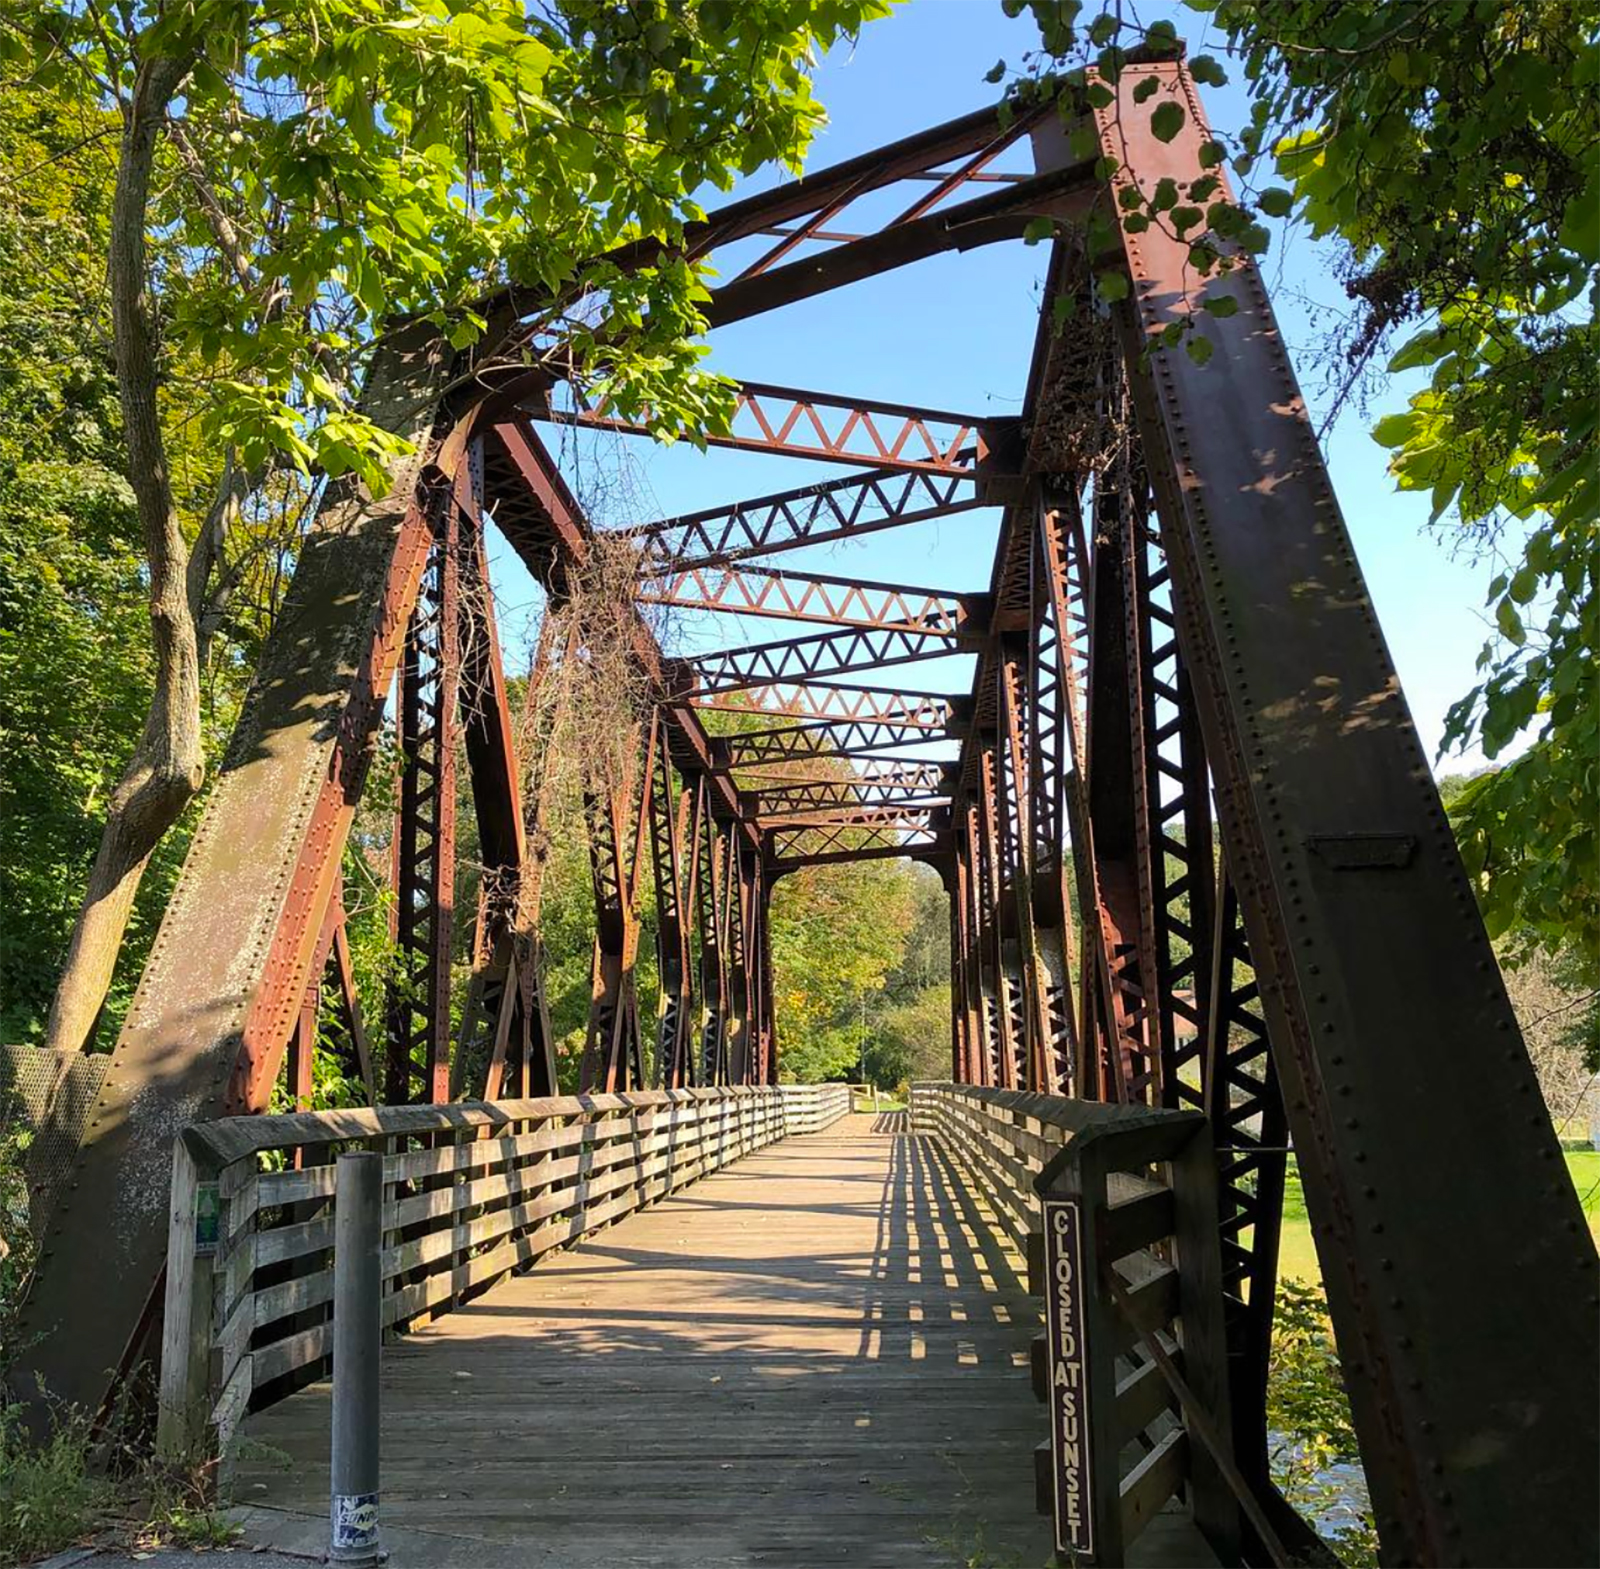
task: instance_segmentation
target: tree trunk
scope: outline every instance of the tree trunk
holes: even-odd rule
[[[159,339],[146,269],[145,233],[150,183],[158,135],[170,100],[189,69],[188,60],[157,58],[140,65],[127,112],[114,197],[108,265],[120,402],[125,430],[128,477],[136,498],[149,567],[156,684],[141,737],[109,804],[107,819],[47,1026],[46,1045],[75,1051],[86,1046],[107,992],[139,882],[156,845],[199,788],[204,776],[196,628],[186,583],[188,552],[174,509],[157,405]]]

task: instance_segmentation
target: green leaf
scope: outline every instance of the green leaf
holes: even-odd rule
[[[1158,106],[1151,115],[1150,125],[1152,133],[1163,143],[1169,143],[1181,132],[1186,120],[1185,110],[1173,100],[1169,99]]]
[[[1496,621],[1501,634],[1508,640],[1519,647],[1526,642],[1526,632],[1522,620],[1513,603],[1508,599],[1502,599],[1496,607]]]
[[[1204,54],[1193,57],[1189,62],[1190,75],[1197,83],[1218,87],[1225,86],[1228,80],[1226,71],[1216,59],[1209,55]]]
[[[1294,206],[1294,198],[1292,193],[1280,187],[1271,187],[1262,191],[1256,199],[1257,206],[1270,216],[1280,218],[1287,216]]]
[[[1155,95],[1161,85],[1158,77],[1148,76],[1141,79],[1134,87],[1132,97],[1134,104],[1142,104]]]
[[[1054,221],[1047,217],[1039,216],[1029,220],[1024,229],[1023,238],[1026,244],[1033,245],[1053,238],[1055,231]]]
[[[1126,299],[1130,292],[1130,281],[1126,274],[1117,271],[1099,273],[1096,280],[1098,296],[1106,303],[1115,303]]]
[[[1197,335],[1191,335],[1185,345],[1186,352],[1195,364],[1203,366],[1213,357],[1214,347],[1210,341]]]
[[[1215,317],[1224,318],[1234,316],[1240,307],[1236,296],[1224,294],[1208,296],[1203,302],[1203,309]]]
[[[1418,428],[1421,417],[1412,410],[1383,417],[1374,427],[1371,434],[1379,445],[1390,448],[1402,447],[1409,441]]]
[[[1007,68],[1004,58],[997,60],[996,64],[985,74],[984,81],[992,84],[1000,82],[1005,76]]]

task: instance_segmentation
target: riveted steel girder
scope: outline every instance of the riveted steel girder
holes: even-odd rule
[[[640,577],[636,594],[642,603],[797,621],[821,622],[837,626],[904,630],[956,637],[972,630],[976,597],[934,589],[784,571],[758,566],[693,567],[668,575]]]
[[[708,445],[880,469],[974,476],[990,448],[985,421],[979,416],[751,382],[740,384],[728,430],[706,436]],[[627,434],[654,435],[650,422],[616,416],[602,400],[592,408],[543,407],[538,414],[557,422]]]
[[[674,574],[871,534],[894,527],[952,516],[984,506],[975,474],[875,469],[643,525],[625,532],[639,547],[641,576]]]
[[[1225,278],[1196,273],[1186,245],[1155,225],[1123,242],[1134,288],[1119,314],[1145,460],[1155,488],[1180,640],[1216,785],[1217,822],[1248,939],[1340,1344],[1385,1556],[1400,1563],[1582,1563],[1594,1558],[1593,1512],[1572,1506],[1600,1465],[1594,1390],[1600,1378],[1593,1324],[1597,1264],[1447,820],[1382,636],[1255,262],[1243,256]],[[1178,63],[1150,63],[1125,71],[1095,125],[1122,183],[1187,177],[1210,134],[1191,80]],[[1134,102],[1152,84],[1185,112],[1178,135],[1163,143]],[[1209,363],[1144,348],[1172,322],[1186,323],[1214,349]],[[1221,294],[1239,305],[1225,320],[1200,307]],[[1526,1334],[1527,1302],[1540,1303],[1540,1334]]]

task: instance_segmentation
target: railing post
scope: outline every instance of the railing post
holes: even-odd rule
[[[374,1566],[380,1561],[378,1521],[380,1445],[380,1388],[382,1193],[383,1157],[375,1152],[345,1152],[337,1159],[334,1274],[331,1543],[330,1562]]]
[[[209,1418],[213,1399],[211,1359],[215,1255],[219,1240],[218,1186],[213,1172],[200,1166],[182,1136],[174,1142],[156,1442],[161,1458],[180,1466],[207,1458]]]

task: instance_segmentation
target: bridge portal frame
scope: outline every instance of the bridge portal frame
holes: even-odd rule
[[[638,623],[637,652],[656,699],[650,729],[696,803],[682,909],[696,914],[701,1016],[700,1052],[684,1051],[674,1022],[671,1071],[713,1083],[769,1083],[776,1073],[766,908],[774,880],[802,867],[910,853],[939,867],[953,891],[953,1065],[969,1082],[1205,1111],[1216,1132],[1236,1449],[1266,1492],[1262,1404],[1287,1132],[1296,1147],[1387,1557],[1412,1562],[1584,1562],[1593,1546],[1570,1504],[1595,1467],[1594,1253],[1255,264],[1235,255],[1226,275],[1196,273],[1185,241],[1159,226],[1119,236],[1129,296],[1106,308],[1083,250],[1084,220],[1132,186],[1193,179],[1211,134],[1180,58],[1131,61],[1103,106],[1079,113],[1115,174],[1070,150],[1052,109],[979,113],[728,208],[691,232],[691,255],[787,224],[825,248],[796,259],[789,244],[713,295],[705,315],[719,326],[939,253],[1017,238],[1040,217],[1058,229],[1024,417],[907,458],[848,397],[757,387],[741,447],[827,456],[868,469],[824,494],[777,496],[647,528],[646,572],[655,581],[757,555],[774,528],[785,542],[851,531],[853,496],[873,529],[982,504],[1003,513],[983,618],[962,626],[978,660],[948,800],[908,824],[766,824],[700,719],[693,692],[874,671],[949,638],[863,625],[710,656],[686,681]],[[436,685],[448,693],[465,658],[499,666],[491,624],[460,621],[459,588],[479,567],[460,543],[486,513],[554,595],[594,536],[530,419],[553,409],[543,376],[498,367],[467,379],[430,330],[413,325],[378,350],[363,408],[412,444],[386,500],[331,484],[114,1053],[22,1320],[31,1385],[97,1407],[148,1324],[165,1247],[167,1157],[181,1124],[264,1108],[301,1014],[387,690],[418,652],[423,575],[437,571]],[[626,935],[658,769],[648,763],[612,834],[634,857],[596,855],[622,938],[598,948],[590,1077],[623,1087],[643,1078],[642,1034],[601,1027],[625,1014],[634,950]],[[401,833],[424,1000],[429,1095],[443,1093],[448,825],[420,788]],[[519,898],[509,943],[481,942],[476,1017],[496,1017],[490,1062],[518,1062],[526,1084],[554,1068],[539,1031],[536,933]],[[441,735],[463,722],[481,824],[499,825],[502,875],[520,862],[502,677],[474,714],[434,702]],[[859,194],[931,175],[940,193],[874,233],[844,240],[822,225]],[[1037,171],[973,198],[950,169],[1030,137]],[[489,303],[492,351],[515,344],[529,302],[511,291]],[[1184,125],[1169,142],[1148,131],[1147,93],[1179,105]],[[899,469],[942,491],[900,504],[882,488]],[[887,404],[906,442],[947,415]],[[1208,364],[1158,343],[1170,327],[1211,349]],[[123,1289],[86,1294],[87,1274],[108,1267]],[[1068,331],[1053,329],[1056,299],[1075,302]],[[629,266],[660,254],[644,241],[616,259]],[[1540,1303],[1541,1334],[1526,1334],[1527,1301]]]

